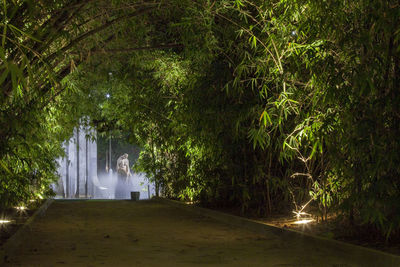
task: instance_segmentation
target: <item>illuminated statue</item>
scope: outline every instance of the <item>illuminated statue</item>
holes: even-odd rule
[[[125,199],[129,198],[130,187],[129,180],[128,178],[131,176],[129,162],[128,158],[128,154],[125,153],[125,154],[119,157],[117,161],[117,175],[118,175],[116,188],[115,189],[115,198],[118,199]]]
[[[130,169],[129,165],[128,154],[125,153],[125,154],[119,157],[117,161],[117,171],[118,175],[123,177],[126,179],[131,176]]]

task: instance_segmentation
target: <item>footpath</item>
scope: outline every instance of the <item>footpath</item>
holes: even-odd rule
[[[322,266],[338,267],[359,266],[400,266],[400,257],[351,246],[319,240],[293,233],[282,232],[262,225],[258,226],[234,216],[229,216],[197,208],[188,208],[174,202],[156,200],[148,201],[117,201],[84,200],[80,201],[54,201],[43,215],[36,218],[22,236],[18,246],[12,253],[6,253],[6,261],[1,266],[205,266]]]

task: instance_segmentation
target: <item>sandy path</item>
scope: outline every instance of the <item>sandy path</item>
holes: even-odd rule
[[[32,226],[32,232],[27,236],[15,256],[10,257],[6,266],[194,266],[337,266],[358,266],[351,264],[351,257],[346,257],[337,252],[333,253],[317,247],[304,247],[295,240],[291,241],[285,240],[275,235],[260,235],[176,208],[163,203],[148,201],[133,202],[127,201],[56,201],[48,209],[45,216],[37,219]]]

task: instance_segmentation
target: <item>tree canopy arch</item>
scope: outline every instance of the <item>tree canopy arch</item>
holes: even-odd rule
[[[325,220],[329,212],[345,215],[353,224],[362,225],[388,238],[400,234],[398,163],[399,101],[398,91],[399,63],[399,7],[396,1],[361,1],[351,4],[344,0],[325,4],[307,0],[291,1],[278,0],[192,1],[165,0],[157,1],[3,1],[1,9],[0,83],[2,87],[0,129],[0,168],[4,185],[0,195],[6,205],[28,198],[32,184],[43,191],[54,176],[54,162],[48,159],[61,154],[60,143],[70,135],[78,119],[85,114],[100,131],[126,131],[132,141],[140,143],[144,149],[137,167],[161,184],[165,195],[181,199],[197,200],[210,205],[238,206],[242,212],[254,212],[260,215],[270,214],[275,211],[293,209],[298,213],[311,209]]]

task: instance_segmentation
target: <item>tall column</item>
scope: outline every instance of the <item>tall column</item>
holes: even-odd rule
[[[85,177],[86,175],[85,184],[85,197],[88,198],[88,182],[89,176],[88,159],[88,138],[86,138],[85,156],[86,166],[86,172]]]
[[[93,180],[96,179],[97,181],[97,142],[95,141],[90,141],[89,146],[89,166],[90,164],[89,173],[89,178],[90,176],[89,185],[89,193],[90,193],[92,197],[96,196],[96,186],[94,186]],[[96,136],[96,132],[92,129],[91,131],[93,132],[94,136]]]
[[[69,168],[70,161],[69,160],[69,141],[67,141],[66,144],[66,188],[64,197],[67,198],[69,197],[70,191],[69,189],[70,185]]]
[[[112,158],[111,143],[111,136],[110,134],[109,145],[109,169],[111,172],[112,168]]]
[[[79,131],[79,127],[78,125],[76,132],[76,137],[77,135],[76,141],[77,139],[76,150],[76,157],[77,173],[76,180],[77,186],[75,198],[79,198],[79,194],[80,178],[80,173],[79,175],[80,168],[79,149],[79,139],[80,135]]]

